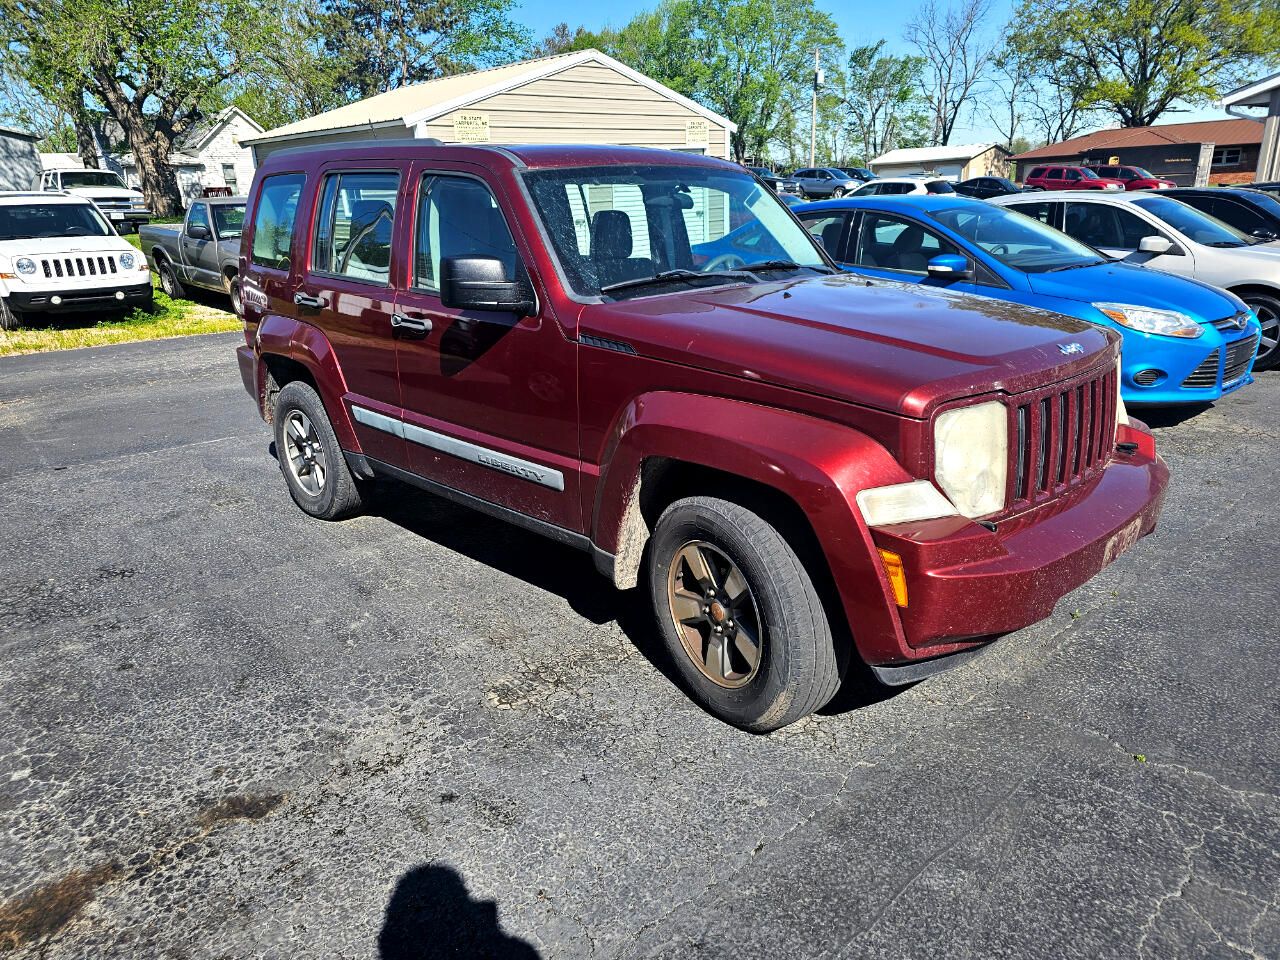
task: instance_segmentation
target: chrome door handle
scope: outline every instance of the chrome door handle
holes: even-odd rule
[[[323,297],[310,296],[299,292],[294,294],[293,301],[296,305],[316,309],[322,309],[327,306],[327,302]]]
[[[411,318],[399,313],[393,313],[391,317],[391,323],[393,330],[422,335],[429,333],[433,327],[432,322],[425,318]]]

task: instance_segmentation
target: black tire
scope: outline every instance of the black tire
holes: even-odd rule
[[[323,520],[340,520],[358,513],[364,504],[361,490],[349,469],[320,397],[308,383],[295,380],[286,384],[277,395],[273,417],[277,461],[293,499],[306,513]],[[322,459],[312,454],[310,467],[314,470],[317,462],[324,466],[316,489],[307,489],[307,476],[315,483],[316,475],[305,471],[306,464],[298,465],[289,451],[298,449],[298,443],[285,435],[295,421],[294,412],[299,412],[314,432],[314,439]]]
[[[840,685],[840,666],[832,633],[818,590],[794,549],[774,526],[740,504],[712,497],[692,497],[672,503],[659,518],[649,544],[648,569],[651,602],[659,630],[688,694],[696,703],[725,722],[750,731],[764,733],[783,727],[821,708],[832,699]],[[714,681],[685,646],[669,592],[680,555],[692,543],[708,544],[739,569],[758,614],[760,640],[756,667],[731,688]]]
[[[838,187],[833,189],[832,195],[832,199],[837,199],[842,198],[845,194],[844,188]]]
[[[233,313],[238,317],[243,318],[243,311],[240,282],[238,277],[232,277],[229,283],[228,292]]]
[[[173,267],[167,260],[161,260],[156,267],[160,282],[160,286],[164,293],[172,299],[180,299],[186,297],[186,292]]]
[[[22,317],[21,313],[11,307],[7,297],[0,297],[0,330],[12,330],[21,326],[22,321]]]
[[[1276,342],[1280,334],[1280,299],[1275,296],[1252,291],[1247,291],[1240,295],[1248,307],[1256,313],[1262,325],[1262,339],[1259,344],[1254,369],[1260,371],[1275,369],[1280,365],[1280,343]]]

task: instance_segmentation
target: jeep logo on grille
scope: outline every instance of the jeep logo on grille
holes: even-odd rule
[[[1059,344],[1058,348],[1062,354],[1067,356],[1084,353],[1084,348],[1079,342],[1072,342],[1071,343]]]

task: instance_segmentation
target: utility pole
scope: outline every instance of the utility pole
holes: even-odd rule
[[[810,167],[816,166],[816,124],[818,97],[818,91],[823,81],[823,75],[820,65],[820,47],[815,47],[814,56],[814,66],[811,117],[811,134]]]

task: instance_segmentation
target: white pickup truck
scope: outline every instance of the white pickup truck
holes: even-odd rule
[[[118,174],[109,170],[83,169],[56,169],[44,171],[33,189],[45,192],[62,192],[92,200],[120,233],[131,233],[140,224],[148,223],[153,218],[141,193],[127,186]]]
[[[96,205],[88,200],[64,194],[28,193],[0,193],[0,329],[12,329],[33,315],[91,311],[118,314],[135,307],[149,307],[153,296],[147,259],[116,233]]]

